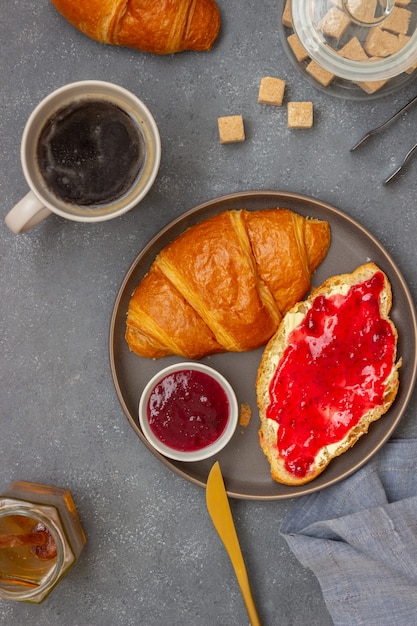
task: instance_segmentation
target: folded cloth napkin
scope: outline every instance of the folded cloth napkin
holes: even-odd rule
[[[292,551],[304,567],[311,569],[318,579],[327,608],[336,626],[417,626],[417,439],[389,440],[365,466],[346,479],[321,491],[300,498],[285,516],[280,530]]]

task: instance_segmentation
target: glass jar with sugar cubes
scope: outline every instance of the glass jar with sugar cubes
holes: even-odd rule
[[[315,86],[335,96],[353,99],[374,98],[387,95],[406,85],[417,77],[417,0],[306,0],[302,2],[295,0],[285,0],[280,18],[280,34],[283,45],[293,65]]]

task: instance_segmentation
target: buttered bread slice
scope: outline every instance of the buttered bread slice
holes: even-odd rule
[[[331,461],[354,445],[363,434],[367,433],[370,424],[386,413],[396,396],[399,384],[397,353],[397,330],[389,317],[392,301],[391,287],[387,276],[372,262],[359,267],[352,273],[329,278],[322,286],[314,290],[308,299],[295,305],[284,317],[277,331],[265,348],[257,376],[257,397],[261,424],[259,432],[260,444],[270,464],[272,478],[278,482],[290,485],[302,485],[316,478]]]

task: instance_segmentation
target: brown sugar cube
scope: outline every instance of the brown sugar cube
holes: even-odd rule
[[[315,79],[321,84],[326,87],[332,82],[335,77],[335,75],[322,67],[314,61],[311,61],[306,67],[306,71]]]
[[[366,23],[372,23],[375,17],[377,5],[377,0],[366,0],[366,3],[362,0],[347,0],[346,6],[349,13],[356,19],[361,22]]]
[[[336,38],[341,38],[351,23],[349,17],[343,12],[336,7],[332,7],[319,22],[319,27],[324,35]]]
[[[387,31],[383,30],[379,27],[372,27],[369,32],[364,43],[364,48],[367,54],[372,57],[374,56],[379,57],[386,57],[393,54],[403,45],[397,36]]]
[[[406,70],[407,75],[408,74],[412,74],[417,68],[417,62],[414,64]]]
[[[382,22],[381,27],[385,30],[395,33],[405,35],[407,34],[409,28],[411,16],[411,12],[407,9],[394,6],[391,12],[387,18]]]
[[[361,81],[357,82],[357,85],[362,88],[365,92],[369,94],[373,94],[384,86],[390,79],[381,79],[383,80],[371,81]],[[381,60],[377,57],[373,57],[368,60],[372,61]]]
[[[291,7],[291,0],[286,0],[286,3],[283,11],[282,18],[282,24],[288,28],[293,28],[292,18]]]
[[[409,5],[412,0],[396,0],[395,4],[400,7],[405,7]]]
[[[404,46],[406,45],[410,38],[410,36],[400,34],[399,36],[398,34],[398,49],[400,49]]]
[[[341,56],[348,59],[358,61],[368,61],[369,59],[361,44],[357,38],[353,37],[338,51]]]
[[[283,101],[286,82],[281,79],[272,77],[264,77],[261,79],[260,86],[258,96],[258,103],[262,104],[266,104],[276,106],[281,106]]]
[[[300,62],[306,61],[309,57],[307,52],[301,43],[296,33],[294,33],[287,37],[287,41],[297,61]]]
[[[245,140],[245,136],[243,118],[241,115],[235,115],[233,116],[226,116],[218,118],[218,127],[219,133],[220,143],[223,144],[238,142],[242,142]]]
[[[385,80],[371,81],[365,81],[357,82],[358,86],[362,88],[366,93],[371,94],[375,93],[377,91],[387,83],[389,79],[383,79]]]
[[[313,102],[289,102],[287,106],[288,122],[288,127],[294,129],[305,129],[313,127]]]

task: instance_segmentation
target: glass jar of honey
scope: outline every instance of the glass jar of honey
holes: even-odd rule
[[[27,482],[15,482],[9,486],[0,497],[0,599],[41,603],[77,560],[86,542],[86,536],[82,526],[70,490]]]

